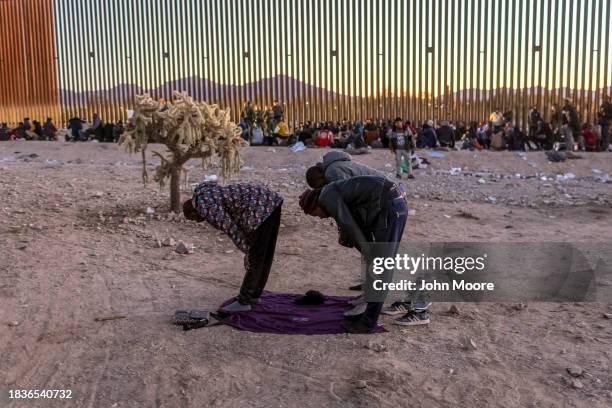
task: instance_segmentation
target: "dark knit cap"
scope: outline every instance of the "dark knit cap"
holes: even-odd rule
[[[306,214],[310,214],[318,204],[318,200],[320,193],[321,189],[306,189],[300,196],[299,200],[299,204],[302,209]]]

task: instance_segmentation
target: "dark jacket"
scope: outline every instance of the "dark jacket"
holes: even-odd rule
[[[345,180],[353,177],[362,176],[377,176],[384,177],[384,175],[378,171],[370,167],[351,160],[351,156],[345,152],[337,151],[333,151],[324,155],[322,163],[320,165],[324,171],[326,182],[331,183],[336,181]]]
[[[451,127],[447,125],[442,125],[437,131],[437,137],[439,142],[441,146],[448,147],[454,147],[455,143],[455,132]]]
[[[393,129],[388,132],[389,142],[390,147],[393,152],[397,150],[401,150],[412,151],[414,148],[413,136],[410,130],[408,129],[400,131]]]
[[[372,242],[372,232],[387,228],[387,217],[389,209],[389,191],[395,184],[384,177],[376,176],[359,176],[347,180],[339,181],[326,185],[321,191],[318,202],[336,221],[341,235],[340,241],[345,242],[361,251],[362,243]]]
[[[421,132],[420,137],[419,143],[417,143],[417,147],[424,148],[435,148],[437,144],[437,135],[435,131],[432,127],[428,126],[424,126]]]

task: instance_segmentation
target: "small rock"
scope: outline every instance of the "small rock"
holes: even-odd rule
[[[612,313],[604,313],[603,316],[604,318],[608,319],[612,319]]]
[[[176,246],[175,251],[180,254],[193,254],[194,252],[194,245],[192,244],[186,243],[183,241],[179,241],[177,245]]]
[[[23,250],[27,249],[27,244],[23,243],[19,244],[18,244],[16,248],[19,250]]]
[[[163,258],[163,260],[173,260],[175,257],[173,253],[170,253],[166,254]]]
[[[573,377],[576,378],[581,377],[584,373],[583,369],[581,367],[575,366],[573,366],[566,369],[569,374]]]
[[[17,321],[11,321],[6,324],[10,327],[15,327],[19,325],[20,323]]]
[[[580,380],[576,379],[572,379],[570,383],[573,388],[576,389],[580,389],[584,388],[584,386]]]
[[[97,191],[93,193],[93,196],[99,198],[103,197],[104,193],[101,191]]]
[[[486,182],[483,178],[479,178],[481,179],[478,179],[478,183],[481,184],[485,184]]]
[[[160,243],[164,246],[175,246],[176,244],[175,240],[171,237],[169,237],[165,239]]]
[[[224,253],[229,254],[234,253],[234,250],[228,250],[224,251]]]
[[[356,387],[358,389],[363,389],[368,387],[367,381],[363,380],[359,380],[358,382],[357,380]]]
[[[147,215],[151,215],[155,214],[155,209],[151,208],[152,207],[147,207],[146,212]]]
[[[458,315],[460,314],[460,312],[456,305],[452,304],[454,305],[451,305],[448,312],[451,314]]]

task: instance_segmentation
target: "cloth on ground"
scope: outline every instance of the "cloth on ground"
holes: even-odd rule
[[[222,322],[238,329],[253,332],[284,334],[315,335],[344,333],[345,331],[341,324],[344,319],[343,313],[354,307],[348,302],[355,297],[339,296],[326,296],[325,302],[320,305],[299,305],[295,303],[296,299],[302,296],[301,294],[291,294],[273,293],[264,291],[258,303],[252,306],[251,311],[232,314]],[[387,332],[380,324],[375,332]],[[234,297],[222,305],[234,302]]]

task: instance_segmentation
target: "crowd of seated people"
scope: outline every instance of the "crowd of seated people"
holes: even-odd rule
[[[430,120],[416,126],[410,121],[404,121],[404,129],[410,130],[417,148],[439,148],[481,150],[545,150],[558,149],[592,151],[608,151],[610,144],[610,125],[612,121],[612,105],[606,96],[597,113],[597,125],[582,122],[577,110],[567,98],[562,106],[552,105],[549,116],[551,121],[547,122],[535,106],[528,111],[527,132],[523,132],[514,120],[512,111],[501,112],[498,108],[485,121],[467,123],[441,120],[437,124]],[[253,145],[293,145],[301,141],[305,146],[360,149],[369,148],[388,148],[390,144],[390,135],[396,125],[396,120],[369,119],[364,122],[344,119],[340,121],[302,122],[291,128],[285,119],[283,106],[276,100],[271,108],[258,109],[250,101],[245,104],[239,124],[242,129],[243,138]],[[65,141],[80,141],[117,142],[124,131],[124,123],[106,123],[94,112],[91,123],[75,116],[68,121],[65,134]],[[50,117],[42,124],[25,117],[15,128],[9,128],[6,123],[0,124],[0,140],[57,140],[58,130]]]
[[[94,114],[92,122],[88,122],[77,117],[73,117],[68,121],[64,133],[64,140],[68,142],[80,142],[92,141],[116,143],[121,135],[124,131],[124,127],[122,121],[115,123],[104,123],[98,114]],[[0,141],[17,140],[29,140],[52,141],[57,141],[60,133],[51,118],[47,118],[44,124],[26,117],[15,128],[8,127],[7,123],[0,124]]]

